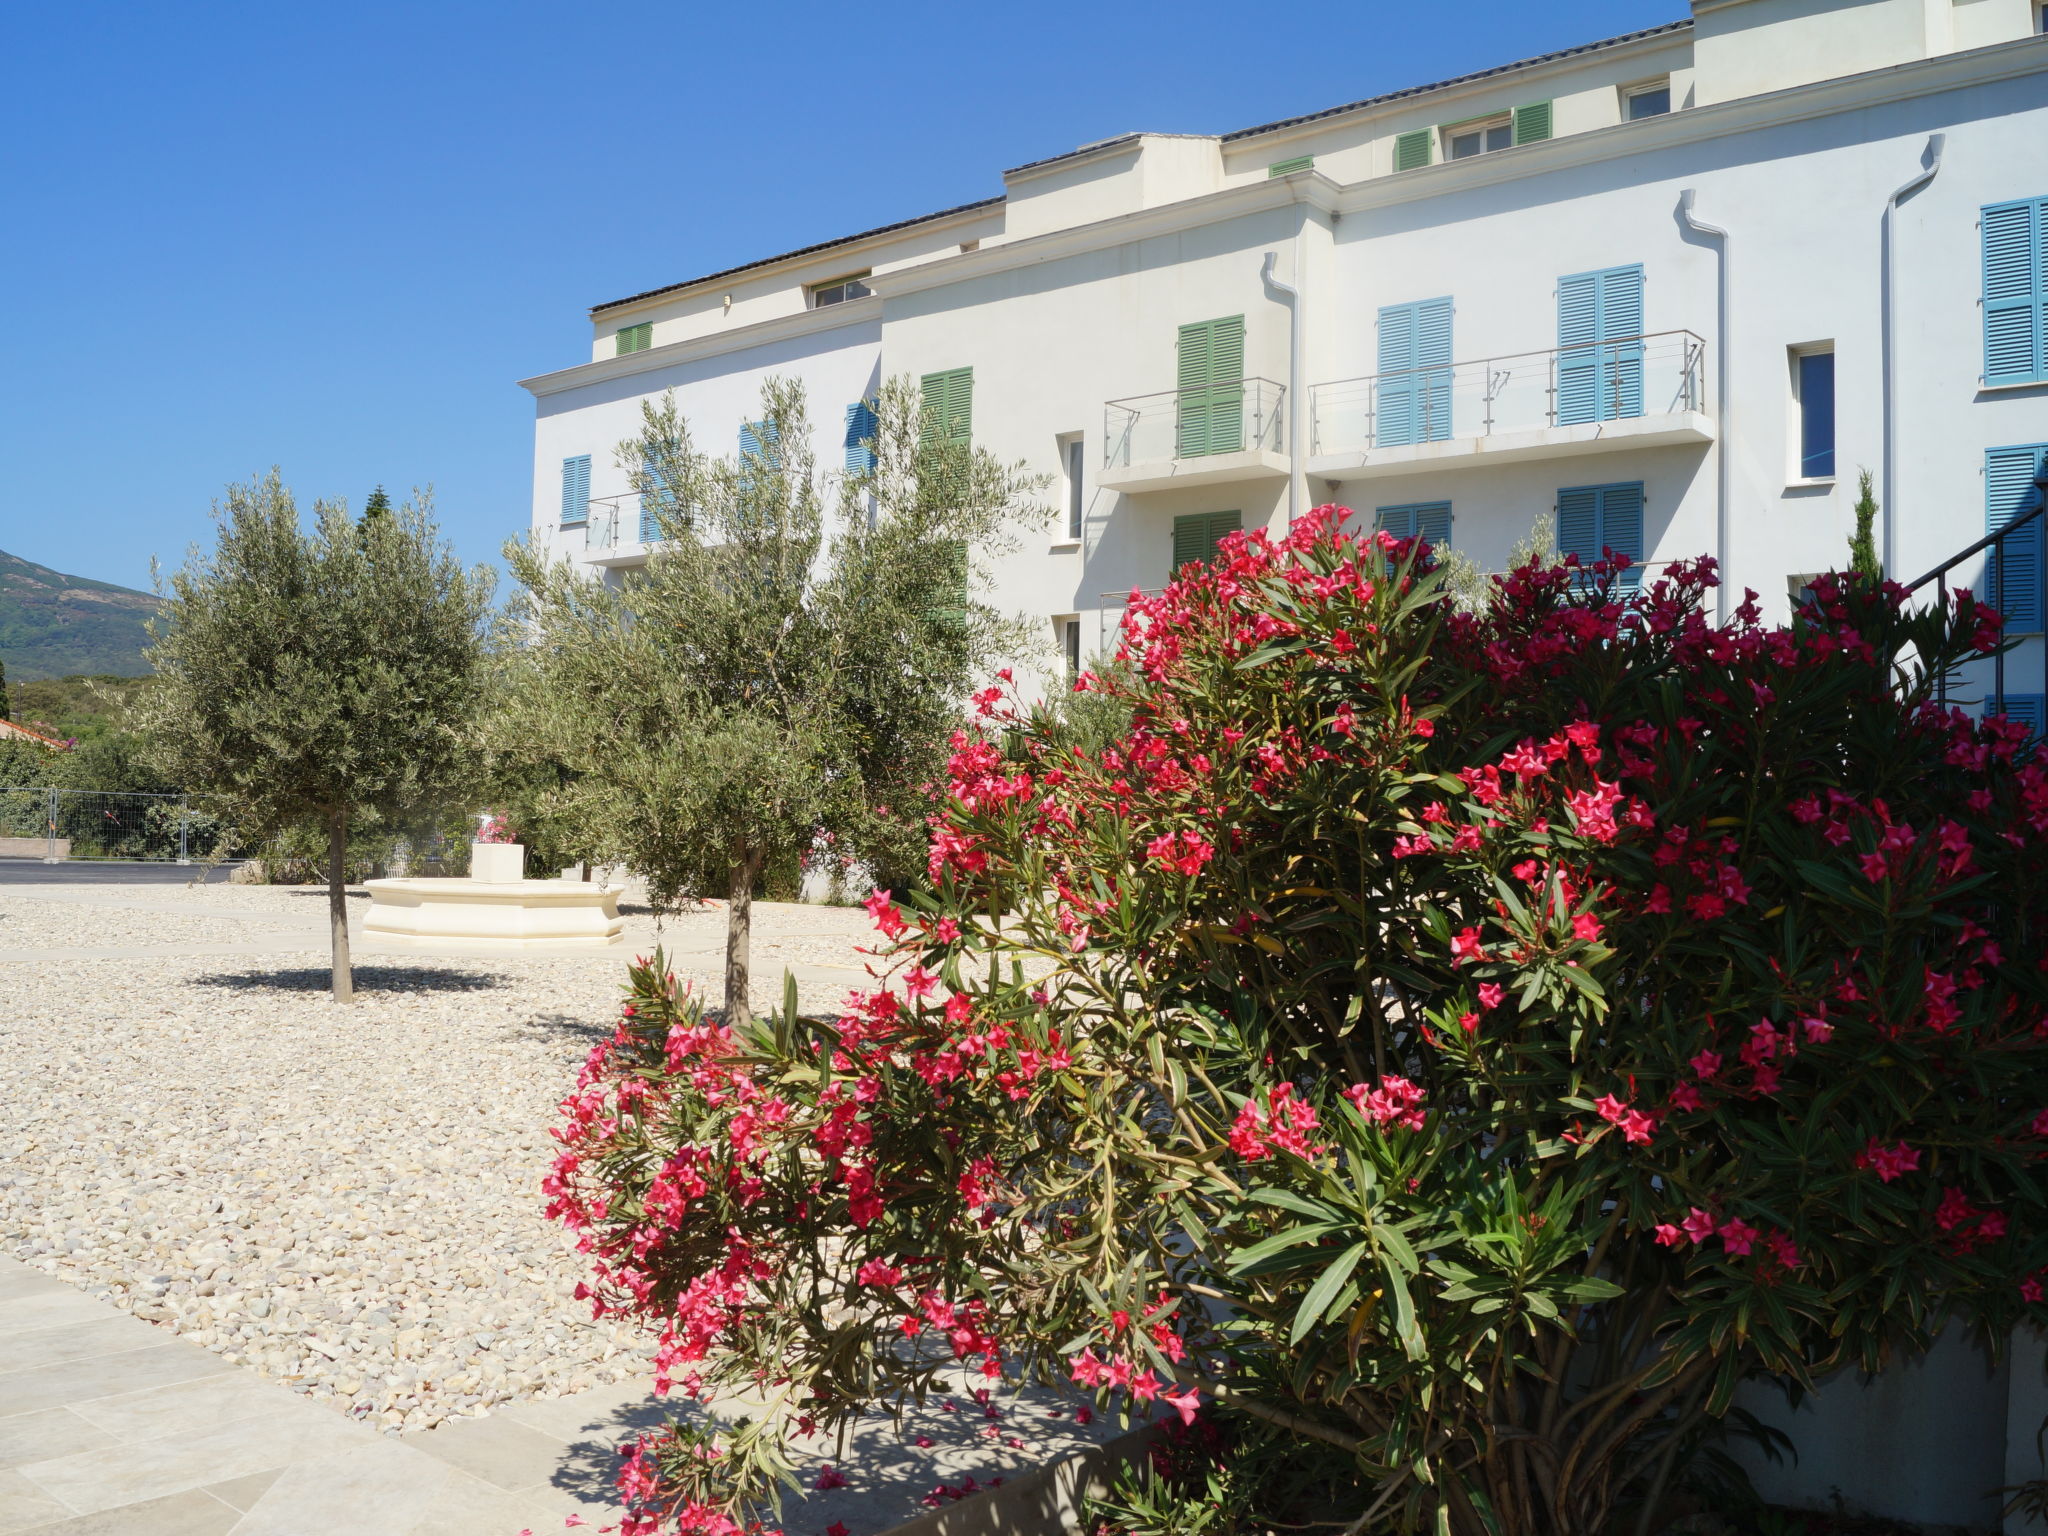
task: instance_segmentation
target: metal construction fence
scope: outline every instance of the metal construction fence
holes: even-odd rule
[[[0,856],[40,858],[45,861],[94,860],[186,862],[211,856],[220,829],[211,817],[191,809],[180,794],[87,791],[32,787],[0,789]]]

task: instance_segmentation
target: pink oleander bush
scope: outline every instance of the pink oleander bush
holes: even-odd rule
[[[1932,680],[1998,645],[1996,616],[1963,595],[1952,613],[1906,612],[1898,589],[1828,577],[1789,629],[1707,618],[1711,562],[1678,567],[1638,592],[1609,564],[1518,569],[1482,615],[1453,612],[1423,548],[1353,531],[1327,507],[1278,541],[1253,533],[1129,611],[1112,692],[1130,723],[1108,749],[1083,749],[1055,717],[982,696],[983,727],[960,736],[930,835],[930,894],[872,900],[882,981],[829,1020],[783,1013],[739,1031],[709,1020],[654,962],[636,966],[623,1016],[567,1101],[549,1198],[592,1256],[594,1308],[640,1316],[658,1333],[661,1377],[694,1397],[745,1396],[751,1415],[652,1435],[624,1463],[633,1530],[725,1533],[767,1518],[788,1441],[925,1393],[958,1361],[998,1380],[1057,1380],[1119,1412],[1191,1420],[1216,1406],[1337,1454],[1358,1470],[1352,1529],[1582,1536],[1653,1515],[1746,1376],[1802,1382],[1843,1361],[1874,1368],[1959,1317],[1996,1344],[2017,1320],[2048,1321],[2041,1156],[2048,1151],[2048,770],[2017,726],[1936,709]]]

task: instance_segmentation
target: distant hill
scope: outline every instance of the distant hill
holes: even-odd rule
[[[160,603],[155,596],[112,584],[66,575],[0,551],[0,655],[10,682],[93,674],[135,677],[150,672],[141,654],[148,641],[143,624]]]

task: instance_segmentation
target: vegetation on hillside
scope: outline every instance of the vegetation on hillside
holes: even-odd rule
[[[150,594],[112,584],[64,574],[0,550],[0,654],[12,683],[85,674],[110,674],[123,677],[143,676],[150,670],[142,654],[148,642],[145,625],[160,601]]]

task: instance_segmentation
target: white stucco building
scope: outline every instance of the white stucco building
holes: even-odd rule
[[[966,406],[977,443],[1056,475],[1057,526],[980,577],[999,605],[1043,623],[1048,671],[1060,649],[1097,650],[1131,588],[1153,589],[1229,526],[1283,526],[1291,511],[1337,499],[1404,531],[1422,527],[1496,570],[1538,513],[1556,511],[1561,542],[1592,556],[1604,542],[1650,564],[1706,552],[1782,617],[1803,575],[1844,563],[1859,466],[1877,474],[1887,572],[1911,580],[2011,516],[2048,446],[2048,25],[2041,0],[1693,0],[1691,16],[1603,42],[1219,136],[1133,133],[1005,171],[1001,195],[596,306],[591,359],[523,381],[537,400],[533,529],[573,559],[615,569],[645,559],[638,517],[613,454],[647,397],[672,389],[704,446],[733,451],[769,374],[804,380],[828,463],[850,452],[840,425],[885,376],[911,375]],[[2012,550],[2006,606],[2018,630],[2042,630],[2038,544]],[[2014,710],[2040,718],[2040,639],[2010,663]]]

